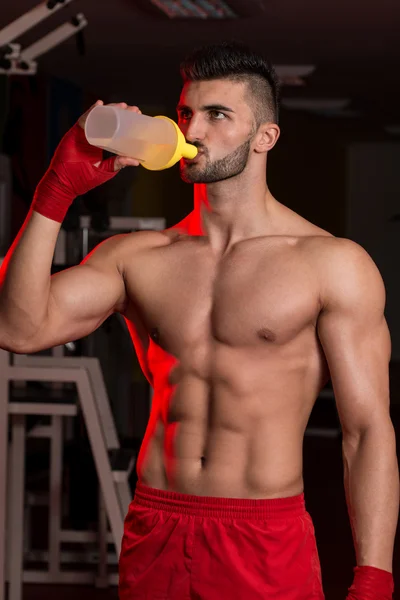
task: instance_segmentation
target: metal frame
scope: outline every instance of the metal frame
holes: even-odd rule
[[[76,415],[78,406],[67,404],[36,404],[36,411],[32,410],[32,403],[9,403],[9,410],[11,421],[12,440],[10,445],[9,474],[8,533],[7,538],[8,560],[9,600],[20,600],[22,596],[21,584],[23,580],[24,536],[27,532],[24,522],[25,466],[26,414],[46,414],[52,417],[52,426],[40,427],[40,431],[33,432],[35,437],[44,436],[50,438],[51,447],[50,458],[49,520],[49,555],[48,560],[50,573],[54,576],[59,571],[60,547],[61,497],[62,457],[62,417]],[[14,412],[13,407],[18,404],[18,410]],[[24,413],[23,406],[28,409]]]
[[[107,574],[108,555],[106,546],[111,540],[114,544],[118,558],[123,531],[123,523],[130,497],[128,480],[120,475],[114,476],[109,462],[108,449],[119,449],[119,443],[98,358],[49,357],[14,355],[14,365],[9,365],[9,353],[0,350],[0,389],[4,390],[3,412],[0,412],[0,423],[4,429],[3,440],[7,440],[8,413],[12,414],[13,443],[11,447],[10,460],[11,486],[9,504],[13,534],[8,541],[12,548],[8,548],[10,585],[10,600],[21,600],[21,581],[61,583],[95,583],[95,577],[92,573],[64,572],[60,570],[61,549],[60,542],[69,540],[99,541],[100,566],[96,583],[101,587],[118,581],[117,574]],[[72,382],[76,384],[82,410],[104,501],[104,508],[100,513],[99,533],[62,531],[60,526],[61,500],[62,445],[61,426],[62,416],[71,416],[77,412],[77,406],[40,403],[7,402],[8,390],[8,381]],[[22,571],[23,543],[23,515],[25,414],[51,414],[53,419],[52,427],[42,427],[34,435],[50,436],[52,442],[50,512],[50,524],[49,571]],[[0,600],[4,600],[4,582],[5,532],[0,519],[0,558],[2,557],[3,572],[0,581]],[[6,464],[7,458],[7,443],[0,458],[0,487],[5,493],[7,480]],[[107,533],[107,519],[110,523],[111,537]],[[0,509],[7,504],[0,503]]]
[[[22,595],[21,592],[21,587],[23,564],[23,524],[22,520],[24,511],[24,480],[25,458],[25,415],[21,414],[17,414],[13,419],[12,428],[12,437],[10,457],[10,486],[11,502],[8,508],[9,515],[8,522],[7,543],[9,555],[8,569],[9,583],[9,600],[20,600]]]
[[[0,600],[4,600],[5,564],[6,517],[7,495],[7,484],[8,480],[7,465],[8,437],[8,384],[10,372],[8,353],[4,351],[0,351],[0,444]]]
[[[14,356],[14,362],[12,379],[44,381],[67,381],[76,383],[81,407],[83,413],[101,487],[103,492],[114,540],[122,540],[123,526],[120,521],[119,500],[115,491],[114,481],[109,464],[108,449],[119,448],[119,443],[99,363],[98,358],[60,357]],[[119,541],[116,545],[119,553]]]
[[[72,0],[50,0],[43,2],[20,17],[7,26],[0,30],[0,49],[3,49],[3,55],[9,62],[9,68],[0,68],[0,74],[13,74],[32,75],[36,73],[37,68],[37,64],[34,60],[75,34],[87,25],[87,21],[82,13],[78,13],[71,21],[60,26],[27,48],[21,51],[21,45],[10,43],[17,38],[60,9],[69,4]]]
[[[60,9],[72,2],[72,0],[64,0],[63,3],[58,2],[53,8],[49,9],[46,2],[41,3],[11,23],[0,31],[0,45],[5,45],[17,38],[53,14]]]

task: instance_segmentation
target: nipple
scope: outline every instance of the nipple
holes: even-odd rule
[[[152,340],[156,343],[159,343],[160,339],[160,334],[158,328],[153,328],[150,333],[150,336]]]

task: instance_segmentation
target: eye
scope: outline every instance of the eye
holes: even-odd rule
[[[178,116],[179,120],[184,121],[190,118],[191,116],[191,115],[190,111],[184,110],[180,111],[179,110]]]
[[[209,113],[211,118],[214,120],[223,120],[227,117],[226,116],[223,112],[216,110],[211,110]]]

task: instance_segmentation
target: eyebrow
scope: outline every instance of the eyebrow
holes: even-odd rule
[[[220,104],[209,104],[211,105],[206,105],[201,107],[200,111],[211,111],[209,110],[223,111],[232,113],[236,112],[234,110],[224,105]],[[191,111],[190,107],[186,105],[180,104],[176,107],[177,112],[184,110],[186,110]]]

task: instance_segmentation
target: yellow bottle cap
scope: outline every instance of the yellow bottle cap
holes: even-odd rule
[[[187,143],[183,134],[176,123],[171,119],[167,117],[163,116],[156,116],[156,118],[164,119],[172,123],[175,128],[177,135],[176,147],[173,155],[168,162],[164,165],[160,167],[155,168],[150,165],[144,164],[142,162],[142,166],[149,170],[163,170],[171,167],[177,163],[181,158],[193,159],[197,155],[198,151],[197,147],[191,144]]]

